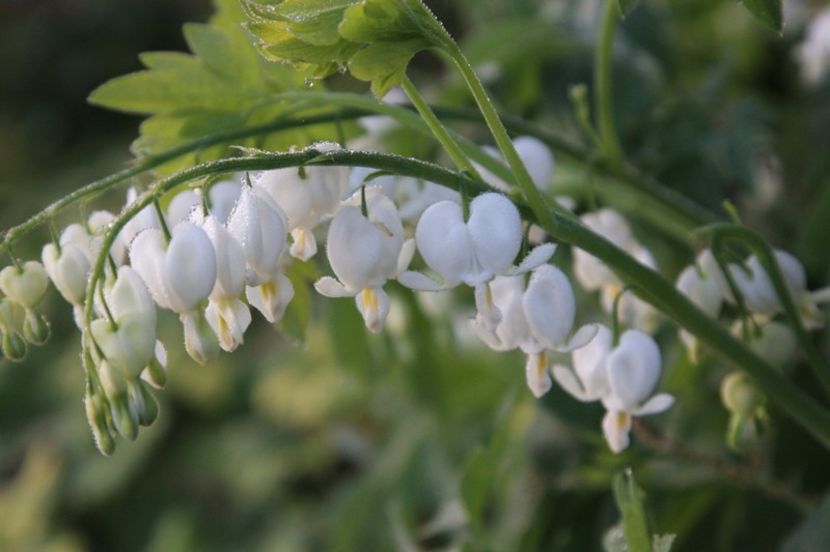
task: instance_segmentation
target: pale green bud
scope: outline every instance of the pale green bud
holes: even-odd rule
[[[203,311],[197,310],[186,314],[181,317],[184,329],[185,345],[186,350],[191,357],[200,364],[204,364],[213,360],[219,355],[219,343],[217,338],[206,319]]]
[[[115,443],[108,424],[107,417],[107,405],[105,399],[97,394],[87,393],[84,400],[87,419],[90,426],[97,449],[106,456],[111,455],[115,449]]]
[[[145,382],[139,379],[128,384],[128,393],[131,407],[131,411],[137,413],[139,424],[146,427],[151,425],[158,418],[158,403]]]
[[[23,328],[23,335],[26,341],[34,345],[39,346],[44,345],[48,340],[50,336],[50,327],[48,322],[42,314],[33,309],[27,309],[25,316]]]
[[[766,415],[764,406],[766,401],[765,397],[745,373],[741,372],[733,372],[724,379],[721,386],[721,398],[724,405],[731,414],[727,431],[727,442],[730,447],[737,450],[743,449],[755,442],[759,434],[759,422],[765,419]]]
[[[110,410],[115,428],[121,436],[133,441],[137,438],[138,432],[138,416],[131,408],[127,394],[123,394],[114,400],[110,400]]]
[[[3,354],[9,361],[18,362],[23,360],[27,353],[27,347],[26,342],[19,333],[11,333],[7,332],[2,334],[2,348]]]

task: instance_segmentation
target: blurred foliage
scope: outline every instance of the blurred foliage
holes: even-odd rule
[[[122,443],[112,458],[102,458],[94,449],[83,412],[79,345],[69,309],[52,293],[46,303],[55,334],[49,346],[32,352],[23,365],[0,365],[0,550],[532,550],[598,550],[614,541],[619,520],[611,485],[622,468],[630,467],[647,496],[644,508],[650,533],[677,535],[672,550],[826,550],[828,536],[827,453],[799,429],[777,416],[764,441],[741,457],[727,451],[723,439],[728,416],[718,401],[718,385],[728,370],[708,355],[699,366],[688,363],[668,321],[659,332],[667,369],[662,386],[680,399],[671,412],[648,421],[658,439],[638,438],[622,456],[609,453],[599,430],[600,411],[555,390],[539,403],[525,390],[520,356],[484,351],[469,330],[470,298],[462,293],[419,297],[395,288],[389,332],[369,336],[349,300],[315,301],[310,290],[315,268],[294,271],[295,305],[278,331],[258,321],[237,353],[197,368],[182,351],[180,327],[172,317],[162,320],[161,335],[171,350],[170,385],[161,394],[161,418],[134,443]],[[801,85],[792,52],[804,33],[795,16],[781,38],[752,21],[736,3],[722,0],[643,0],[621,26],[614,58],[617,120],[626,157],[660,181],[716,211],[727,197],[738,204],[743,217],[777,246],[798,252],[814,284],[827,282],[830,271],[830,100],[829,82],[811,90]],[[229,60],[212,58],[222,38],[240,42],[245,38],[225,11],[209,26],[186,26],[187,44],[178,30],[184,21],[207,21],[212,10],[206,1],[66,1],[0,3],[0,171],[0,226],[7,228],[55,197],[126,162],[138,120],[85,106],[85,96],[108,78],[140,69],[137,52],[190,49],[198,58],[167,54],[141,58],[157,73],[167,61],[201,73],[171,81],[184,94],[219,62],[233,115],[249,123],[275,115],[271,110],[248,110],[247,86],[254,95],[304,81],[298,74],[249,58]],[[591,81],[591,59],[601,3],[588,0],[437,0],[429,4],[461,43],[502,108],[586,143],[568,100],[570,86]],[[187,106],[193,97],[164,93],[158,105],[140,107],[102,98],[98,102],[147,115],[134,151],[155,150],[208,129],[187,123],[194,112],[221,114],[228,106]],[[472,105],[460,81],[428,54],[418,54],[411,75],[437,103]],[[670,278],[691,259],[689,251],[655,234],[635,205],[622,205]],[[589,185],[583,208],[595,203],[589,188],[604,184],[587,169],[561,162],[555,186]],[[387,135],[386,149],[425,156],[434,148],[402,131]],[[719,462],[729,462],[764,482],[777,481],[800,500],[726,475]],[[177,135],[153,134],[157,118],[181,120]],[[587,296],[579,299],[584,321],[602,319]],[[282,147],[310,137],[276,135],[263,147]],[[361,90],[365,87],[337,75],[326,86]],[[239,122],[199,116],[212,130]],[[17,253],[36,256],[40,243],[34,238]],[[460,127],[469,137],[487,140],[480,127]],[[802,366],[792,376],[802,383],[811,381]],[[819,7],[792,0],[792,10]],[[677,451],[695,450],[713,463]]]

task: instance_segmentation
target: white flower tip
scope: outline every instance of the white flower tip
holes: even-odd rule
[[[416,291],[432,291],[434,292],[443,290],[446,288],[436,281],[421,272],[413,271],[403,271],[397,279],[399,283],[406,287]]]
[[[527,359],[526,368],[526,378],[528,387],[534,396],[538,399],[545,395],[552,387],[552,381],[547,364],[547,355],[543,352],[536,354],[529,354]]]
[[[371,333],[380,333],[383,329],[387,317],[390,309],[390,302],[387,294],[381,288],[365,288],[356,297],[356,301],[357,307],[363,318],[367,328]]]
[[[620,453],[628,447],[630,441],[629,432],[631,428],[632,420],[628,412],[609,410],[604,417],[602,423],[603,432],[610,450],[616,454]]]
[[[303,228],[296,228],[291,231],[292,243],[289,251],[292,256],[302,261],[306,261],[313,257],[317,253],[318,249],[315,237],[311,231]]]
[[[319,279],[315,282],[314,287],[317,292],[324,296],[332,298],[349,297],[356,294],[346,289],[344,285],[334,278],[327,276]]]

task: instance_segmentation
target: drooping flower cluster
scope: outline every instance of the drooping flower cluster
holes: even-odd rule
[[[544,242],[523,254],[528,229],[511,199],[499,192],[486,192],[466,202],[458,193],[415,179],[372,174],[369,169],[315,166],[265,171],[182,191],[169,198],[166,209],[148,202],[115,235],[90,306],[87,287],[115,215],[97,210],[82,224],[72,224],[43,249],[42,264],[32,261],[0,272],[0,328],[7,357],[22,356],[26,343],[45,339],[49,327],[35,309],[51,279],[62,296],[73,306],[83,336],[88,373],[86,409],[99,449],[112,452],[116,435],[134,439],[140,426],[151,423],[159,411],[150,387],[161,388],[166,382],[167,354],[157,335],[158,308],[176,313],[182,324],[185,349],[199,363],[211,362],[222,350],[230,352],[242,345],[246,331],[253,322],[252,308],[271,324],[280,321],[295,294],[287,273],[292,263],[309,261],[319,252],[318,240],[325,235],[325,257],[334,275],[320,277],[313,286],[324,297],[353,297],[369,332],[382,332],[393,304],[388,293],[390,279],[416,291],[433,292],[468,285],[477,310],[472,325],[482,341],[496,351],[519,349],[527,355],[526,381],[537,398],[552,388],[552,354],[574,352],[574,372],[582,376],[579,357],[606,341],[604,325],[589,324],[576,328],[576,298],[565,272],[548,263],[556,246]],[[596,391],[580,394],[576,379],[556,368],[553,375],[575,397],[602,400],[616,424],[605,428],[612,450],[624,449],[630,417],[660,411],[671,403],[663,399],[647,400],[660,374],[659,352],[646,335],[629,330],[615,346],[603,346],[604,383],[578,383]],[[516,140],[538,186],[544,190],[552,177],[553,158],[540,142],[529,139]],[[617,282],[601,264],[593,263],[594,278],[609,286]],[[133,187],[127,193],[128,207],[140,198]],[[321,143],[314,150],[325,153],[339,146]],[[424,268],[409,270],[415,256]]]

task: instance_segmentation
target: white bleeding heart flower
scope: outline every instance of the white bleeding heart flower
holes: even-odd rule
[[[616,453],[620,452],[628,446],[632,417],[659,413],[669,409],[674,402],[674,397],[664,393],[651,396],[660,377],[662,366],[662,359],[658,346],[650,336],[637,330],[628,330],[621,335],[619,344],[610,351],[605,362],[609,388],[608,393],[601,399],[607,411],[602,423],[604,434],[611,450]]]
[[[545,264],[534,271],[525,290],[521,277],[497,277],[491,286],[494,304],[503,317],[494,330],[490,330],[485,321],[478,316],[473,324],[478,336],[493,349],[503,351],[518,348],[527,354],[526,375],[528,386],[537,398],[548,392],[552,384],[549,372],[549,362],[547,351],[568,352],[584,346],[591,341],[597,331],[597,325],[585,325],[572,334],[575,317],[575,299],[571,285],[564,273],[554,266]]]
[[[498,324],[501,315],[493,303],[489,283],[496,275],[513,275],[527,272],[545,263],[553,254],[555,247],[551,244],[544,244],[533,249],[516,268],[512,264],[520,250],[522,238],[521,221],[517,207],[506,197],[496,193],[486,193],[477,197],[471,202],[469,219],[464,221],[460,205],[449,201],[442,201],[434,204],[425,210],[418,223],[415,236],[418,249],[427,265],[442,279],[440,283],[421,273],[410,271],[403,273],[399,279],[402,284],[415,290],[432,291],[451,288],[461,283],[474,287],[478,313],[489,331],[493,331]]]
[[[222,225],[227,224],[228,220],[233,209],[241,194],[242,186],[239,181],[223,181],[215,183],[211,186],[208,195],[210,202],[210,212]]]
[[[131,246],[132,242],[138,234],[147,229],[160,229],[160,222],[155,208],[151,205],[147,205],[134,217],[132,218],[124,225],[119,234],[119,238],[128,250]],[[125,207],[128,207],[138,199],[138,192],[136,188],[130,187],[127,192]]]
[[[597,325],[598,329],[595,337],[586,345],[572,352],[572,368],[559,365],[553,367],[553,377],[563,389],[579,401],[588,402],[599,400],[609,392],[609,387],[606,369],[606,360],[613,347],[613,336],[611,331],[606,325]]]
[[[21,267],[9,266],[0,271],[0,290],[10,300],[28,309],[32,309],[39,303],[46,291],[49,281],[48,275],[42,264],[36,261],[27,261]]]
[[[730,272],[749,310],[763,319],[770,317],[781,311],[783,307],[770,277],[757,256],[751,255],[744,266],[730,265]],[[785,283],[798,309],[804,324],[808,329],[817,329],[824,326],[824,317],[817,304],[830,300],[826,289],[811,293],[807,288],[806,274],[803,265],[792,255],[782,250],[774,250],[774,256],[782,274]],[[733,298],[727,293],[726,298],[732,302]]]
[[[617,314],[620,321],[627,325],[651,333],[656,327],[659,317],[658,313],[653,307],[630,292],[623,293],[624,288],[622,282],[602,261],[583,250],[574,247],[574,273],[581,286],[588,291],[599,291],[601,303],[606,313],[611,314],[615,303],[619,297]],[[637,242],[624,218],[616,211],[609,209],[601,209],[595,212],[583,215],[580,220],[591,230],[607,239],[646,266],[656,269],[656,263],[650,251]]]
[[[327,297],[355,297],[357,306],[369,330],[375,333],[381,332],[389,311],[389,299],[382,286],[389,280],[396,278],[402,269],[408,265],[414,252],[414,241],[404,242],[402,224],[394,203],[387,197],[379,193],[374,193],[366,200],[367,216],[363,215],[358,207],[347,205],[338,210],[329,228],[326,250],[329,262],[337,278],[323,277],[315,283],[316,290]]]
[[[136,379],[153,359],[156,347],[156,308],[143,280],[135,270],[127,265],[119,268],[114,284],[105,293],[108,307],[113,319],[99,318],[93,321],[91,325],[92,335],[112,367],[119,369],[125,378]]]
[[[618,212],[605,208],[592,213],[583,214],[580,218],[582,223],[591,230],[607,239],[620,248],[630,253],[639,247],[627,222]],[[608,284],[619,283],[618,279],[602,261],[581,249],[574,248],[574,273],[581,286],[588,291],[596,291]]]
[[[268,195],[257,188],[244,187],[234,209],[229,218],[228,229],[231,235],[241,244],[248,269],[246,295],[250,304],[259,311],[269,322],[273,323],[281,319],[289,302],[293,298],[294,290],[290,280],[282,274],[279,261],[286,244],[286,230],[284,214]]]
[[[175,195],[168,205],[166,217],[167,223],[171,226],[175,226],[179,223],[189,219],[192,211],[201,207],[201,196],[194,189],[185,189]]]
[[[279,259],[285,244],[286,229],[283,215],[277,206],[266,195],[246,186],[241,192],[239,199],[230,216],[227,227],[230,233],[242,247],[248,269],[246,278],[249,286],[256,286],[266,282],[279,270]]]
[[[218,346],[200,307],[203,301],[208,298],[216,282],[217,264],[213,246],[207,234],[198,226],[190,222],[182,222],[173,228],[170,243],[166,243],[161,230],[151,228],[143,231],[133,240],[130,250],[131,264],[143,279],[156,303],[179,314],[185,330],[185,347],[195,360],[202,363],[214,357]]]
[[[208,297],[214,286],[217,271],[216,258],[211,241],[203,230],[191,222],[183,222],[173,228],[170,243],[166,243],[164,235],[161,230],[152,228],[144,230],[133,240],[130,250],[130,259],[132,265],[145,282],[153,298],[159,306],[181,314],[189,313],[198,307],[200,303]]]
[[[202,220],[201,225],[213,245],[217,263],[216,280],[209,297],[209,302],[205,312],[206,319],[216,335],[223,350],[230,352],[236,349],[243,341],[243,336],[252,319],[249,308],[240,298],[246,287],[245,256],[241,246],[230,233],[212,214]]]
[[[293,241],[290,250],[291,255],[304,261],[314,256],[317,251],[317,243],[312,231],[321,222],[331,217],[337,209],[348,185],[349,173],[348,167],[304,167],[299,169],[293,168],[278,169],[261,173],[254,182],[254,186],[265,190],[287,216],[287,225]]]
[[[90,271],[90,262],[85,252],[80,248],[72,244],[66,244],[59,247],[52,243],[44,246],[42,253],[42,260],[44,268],[49,277],[64,299],[73,305],[79,306],[85,302],[86,287]]]
[[[553,154],[546,144],[535,137],[527,136],[519,136],[513,140],[513,145],[537,188],[543,191],[549,190],[552,182],[555,166]],[[483,180],[498,190],[509,191],[509,185],[500,178],[480,165],[474,164]],[[481,148],[492,157],[507,166],[500,152],[496,149],[489,146],[485,146]]]
[[[89,243],[88,247],[90,263],[94,263],[100,250],[106,234],[116,217],[113,213],[105,210],[98,210],[91,213],[87,220],[87,234],[89,238]],[[128,242],[125,241],[123,233],[121,231],[115,238],[110,248],[109,254],[116,266],[120,266],[126,262],[128,257]],[[64,235],[60,238],[63,244]],[[64,234],[68,231],[68,227]]]

